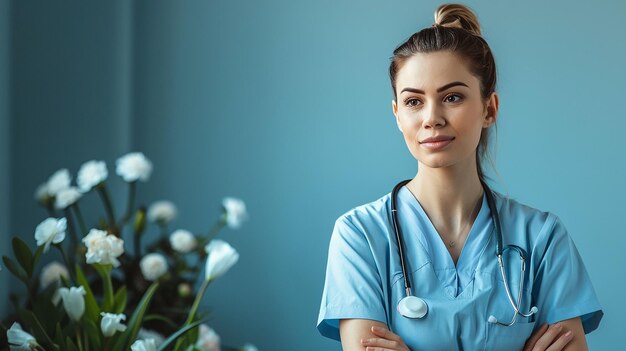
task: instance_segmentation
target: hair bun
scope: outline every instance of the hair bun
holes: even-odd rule
[[[471,9],[464,5],[458,4],[444,4],[439,6],[434,15],[435,21],[435,25],[446,27],[460,28],[464,29],[477,36],[481,36],[480,24],[475,14]]]

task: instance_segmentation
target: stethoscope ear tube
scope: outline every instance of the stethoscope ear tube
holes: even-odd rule
[[[405,289],[407,293],[407,297],[411,295],[411,286],[410,281],[408,278],[405,259],[404,254],[404,245],[400,227],[398,223],[397,214],[396,200],[398,191],[406,184],[412,180],[407,178],[406,180],[399,182],[394,188],[392,192],[391,201],[391,207],[392,221],[394,228],[400,259]]]

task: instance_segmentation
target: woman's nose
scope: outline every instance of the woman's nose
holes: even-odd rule
[[[436,104],[431,104],[424,109],[423,122],[423,126],[426,128],[439,128],[444,126],[446,122],[443,113],[442,109]]]

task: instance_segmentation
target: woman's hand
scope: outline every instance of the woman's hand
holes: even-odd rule
[[[563,333],[563,324],[560,322],[549,326],[546,322],[537,330],[536,330],[526,342],[523,351],[561,351],[568,345],[573,338],[573,334],[571,330]]]
[[[388,328],[379,326],[371,326],[371,332],[378,337],[372,338],[361,339],[361,343],[365,348],[366,351],[410,351],[410,350],[403,341],[401,337],[390,331]]]

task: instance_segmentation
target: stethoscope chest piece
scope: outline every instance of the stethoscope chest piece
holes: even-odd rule
[[[427,313],[428,307],[424,300],[413,295],[409,295],[400,300],[397,306],[398,312],[403,316],[408,318],[415,319],[423,318]]]

